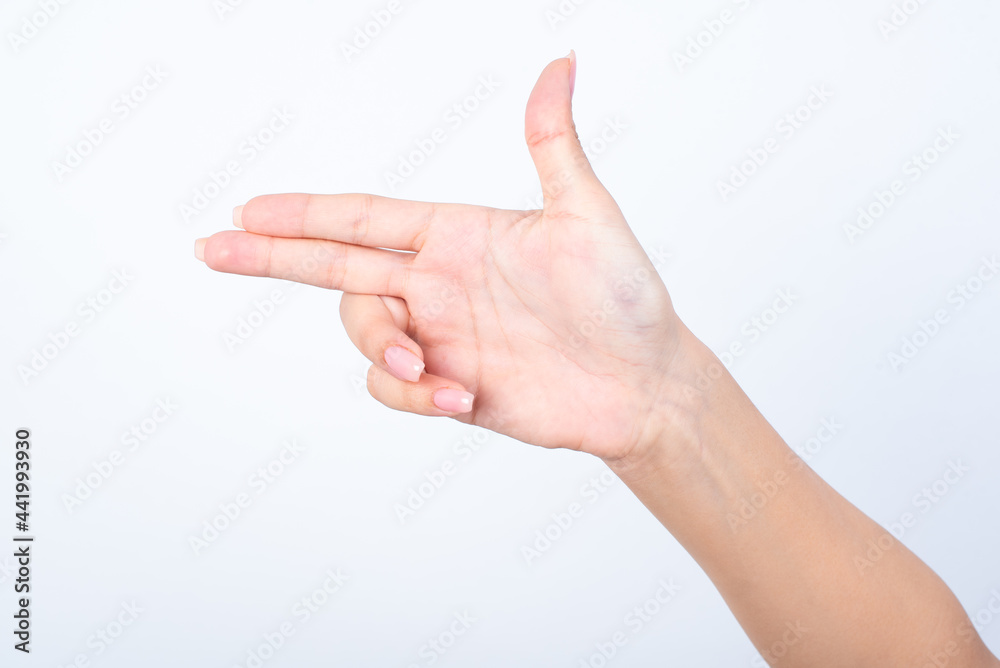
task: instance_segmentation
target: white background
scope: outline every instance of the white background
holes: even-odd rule
[[[553,25],[559,2],[410,1],[349,63],[342,50],[386,3],[246,2],[222,15],[212,1],[68,3],[46,20],[39,0],[12,0],[0,8],[2,113],[0,274],[3,287],[0,383],[0,541],[13,545],[13,432],[32,430],[33,637],[31,657],[12,651],[12,547],[0,551],[3,666],[131,666],[245,666],[263,637],[289,621],[295,630],[266,666],[426,666],[434,655],[420,649],[464,612],[477,620],[434,664],[444,666],[581,666],[618,630],[629,638],[609,666],[753,666],[757,655],[708,579],[621,483],[588,497],[580,487],[605,470],[598,460],[571,452],[545,451],[455,423],[394,413],[372,401],[362,384],[368,364],[342,333],[336,292],[212,272],[192,257],[193,239],[230,227],[231,206],[269,192],[358,192],[526,209],[540,191],[523,139],[523,105],[543,66],[574,48],[580,58],[574,117],[599,173],[649,252],[670,255],[659,269],[685,322],[719,354],[737,340],[746,347],[731,371],[792,447],[803,448],[827,418],[844,425],[827,443],[812,442],[811,464],[852,502],[887,527],[909,511],[917,520],[902,538],[943,577],[1000,652],[1000,571],[1000,464],[996,427],[1000,280],[989,281],[960,309],[953,293],[999,252],[1000,6],[987,0],[928,2],[889,36],[878,28],[894,11],[890,0],[634,2],[587,1]],[[384,176],[439,126],[448,139],[394,192]],[[530,564],[521,549],[574,501],[585,509],[570,529]],[[907,187],[879,220],[851,243],[844,228],[897,178]],[[781,147],[725,202],[717,185],[771,136]],[[253,503],[196,555],[189,539],[243,491]],[[395,507],[449,459],[457,471],[403,524]],[[277,288],[283,301],[249,339],[231,351],[224,338]],[[904,165],[949,127],[960,137],[916,182],[904,176]],[[661,578],[680,586],[679,594],[635,634],[625,615],[655,594]],[[292,612],[296,602],[320,588],[332,568],[350,578],[307,622]],[[305,450],[259,495],[249,479],[292,439]],[[795,304],[753,342],[742,327],[769,307],[781,288],[795,294]],[[814,85],[833,94],[790,139],[775,124],[806,102]],[[735,19],[682,69],[674,58],[725,8]],[[500,86],[456,129],[443,116],[491,75]],[[196,216],[181,213],[231,159],[242,169]],[[55,167],[107,117],[114,127],[62,180]],[[942,308],[948,319],[900,369],[890,358]],[[267,126],[276,107],[295,117],[251,161],[240,147]],[[118,449],[124,461],[84,500],[67,508],[67,497]],[[80,332],[25,380],[20,369],[73,322]],[[97,298],[121,269],[135,278],[90,320],[79,305]],[[916,499],[948,470],[951,461],[970,468],[933,503]],[[143,612],[108,646],[95,639],[133,601]],[[134,452],[122,443],[123,432],[157,426]],[[179,407],[162,423],[149,422],[159,398]],[[149,67],[167,75],[154,88],[136,93]],[[465,438],[485,443],[467,462],[455,447]],[[609,143],[594,142],[614,119],[627,127]],[[120,96],[143,97],[124,119]]]

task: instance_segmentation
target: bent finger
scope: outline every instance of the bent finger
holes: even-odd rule
[[[474,397],[460,384],[438,376],[424,373],[418,382],[409,382],[398,379],[378,365],[373,365],[369,370],[367,378],[367,386],[370,393],[377,401],[393,409],[427,416],[437,416],[466,417],[473,411]]]
[[[409,318],[403,301],[394,298],[375,295],[344,293],[340,305],[340,315],[348,336],[361,353],[376,365],[403,381],[417,382],[424,370],[424,364],[420,347],[405,333]],[[388,307],[387,300],[391,300],[393,308]]]

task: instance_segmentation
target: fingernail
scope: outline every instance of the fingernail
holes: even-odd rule
[[[207,241],[207,238],[200,238],[195,240],[195,246],[194,250],[195,256],[199,261],[204,261],[204,252]]]
[[[418,381],[424,369],[424,363],[420,358],[404,348],[398,346],[394,346],[387,349],[384,355],[385,362],[397,377],[412,382]]]
[[[463,391],[450,388],[444,388],[436,391],[433,395],[433,401],[436,407],[443,411],[451,413],[466,413],[472,410],[474,395]]]
[[[577,64],[575,52],[574,50],[571,50],[569,54],[570,66],[570,94],[572,98],[575,88],[575,84]]]
[[[233,223],[236,228],[244,229],[242,221],[242,214],[244,205],[238,205],[233,210]]]

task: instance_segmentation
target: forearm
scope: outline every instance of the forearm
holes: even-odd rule
[[[906,548],[824,482],[781,439],[708,349],[691,337],[679,376],[687,376],[682,386],[674,386],[659,409],[669,415],[655,442],[634,457],[608,464],[703,567],[761,654],[774,666],[935,666],[934,657],[946,659],[948,668],[1000,665],[985,648],[957,599],[937,575]],[[878,546],[878,559],[871,559],[872,543]]]

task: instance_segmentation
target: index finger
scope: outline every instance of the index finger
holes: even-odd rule
[[[234,225],[250,232],[271,236],[322,239],[338,241],[355,245],[418,252],[428,229],[448,205],[395,199],[367,194],[343,194],[323,195],[299,193],[258,196],[234,210]]]

